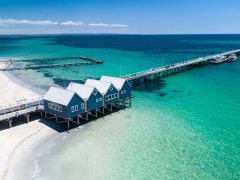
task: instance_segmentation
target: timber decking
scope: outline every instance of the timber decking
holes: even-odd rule
[[[58,60],[79,60],[81,59],[86,61],[88,62],[78,62],[68,63],[56,64],[38,65],[33,65],[21,67],[8,67],[0,69],[0,71],[7,71],[24,70],[33,69],[50,68],[66,67],[75,66],[90,65],[99,64],[103,64],[103,61],[90,58],[82,56],[71,56],[73,57],[69,57],[51,58],[33,59],[14,60],[4,60],[0,61],[0,63],[8,63],[8,65],[16,63],[29,62],[42,62],[46,61],[46,62]]]
[[[233,54],[239,55],[240,53],[240,49],[235,50],[231,51],[230,51],[205,57],[202,57],[194,59],[173,64],[161,67],[154,68],[144,71],[139,72],[132,74],[127,75],[121,77],[127,80],[133,85],[138,85],[150,80],[150,79],[154,79],[166,77],[171,75],[175,74],[197,67],[204,65],[211,64],[211,61],[216,58],[223,56],[229,56]]]

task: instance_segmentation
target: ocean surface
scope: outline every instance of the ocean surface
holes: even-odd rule
[[[240,179],[240,61],[215,66],[211,65],[186,72],[144,85],[133,90],[132,108],[122,110],[83,125],[68,132],[60,132],[35,146],[31,153],[22,158],[19,171],[15,173],[19,180],[38,179],[48,180],[57,179],[61,180],[90,179],[202,179]],[[71,67],[67,68],[31,70],[14,72],[14,76],[26,82],[36,90],[42,93],[51,85],[66,87],[71,80],[79,82],[87,78],[98,78],[102,75],[118,76],[136,72],[151,68],[234,49],[240,48],[240,35],[63,35],[55,36],[0,36],[0,59],[20,59],[69,56],[85,56],[103,60],[105,64],[99,65]]]

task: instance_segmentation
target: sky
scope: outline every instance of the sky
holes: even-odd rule
[[[233,34],[240,34],[240,0],[0,0],[0,34],[46,34],[79,33],[108,33],[131,34]]]

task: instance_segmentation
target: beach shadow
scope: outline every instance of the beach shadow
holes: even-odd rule
[[[91,116],[90,115],[88,120],[82,119],[80,119],[79,124],[78,124],[71,122],[70,123],[70,127],[68,130],[67,123],[68,122],[61,123],[57,123],[54,118],[48,117],[50,118],[41,118],[40,114],[38,113],[31,113],[30,115],[30,119],[29,123],[30,123],[37,120],[41,123],[45,125],[59,133],[67,132],[68,131],[79,127],[86,124],[97,120],[101,118],[103,118],[117,112],[121,110],[115,107],[113,107],[113,111],[111,112],[106,110],[104,115],[100,113],[98,113],[98,117]],[[19,118],[13,118],[12,121],[12,128],[22,125],[27,124],[27,123],[26,119],[18,117]],[[0,131],[8,130],[9,128],[8,123],[6,123],[0,122]],[[59,121],[63,121],[63,119],[59,118]],[[76,119],[77,118],[73,119],[76,120]]]
[[[53,78],[54,83],[62,87],[66,87],[72,82],[76,83],[83,84],[85,83],[87,79],[93,79],[100,80],[92,77],[87,77],[85,78],[80,80],[76,80],[75,78],[75,80],[71,80],[62,78]]]
[[[70,128],[67,127],[67,122],[59,123],[56,122],[54,118],[50,118],[44,119],[46,118],[41,119],[39,122],[49,127],[59,133],[62,133],[67,132],[73,129],[75,129],[84,125],[100,119],[110,115],[119,111],[121,111],[121,109],[114,107],[112,112],[108,111],[105,111],[105,114],[98,113],[98,117],[91,116],[90,115],[88,120],[80,118],[79,123],[80,124],[75,124],[77,123],[70,122]],[[59,118],[58,121],[60,122],[64,120],[64,119]],[[76,118],[73,119],[76,121]]]
[[[27,124],[27,120],[23,117],[16,117],[12,119],[12,128],[22,125]],[[9,129],[9,124],[6,122],[2,121],[1,123],[0,121],[0,131],[3,131]],[[39,113],[31,113],[30,115],[30,119],[29,123],[33,122],[31,121],[39,120]]]
[[[162,79],[157,79],[153,80],[149,82],[147,82],[139,86],[133,87],[133,91],[134,90],[147,93],[152,93],[153,91],[160,90],[164,89],[167,85],[166,81]]]

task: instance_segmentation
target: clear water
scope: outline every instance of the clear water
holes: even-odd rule
[[[132,108],[117,112],[105,117],[89,123],[73,130],[69,133],[58,133],[36,147],[31,157],[23,157],[22,166],[15,176],[19,179],[163,179],[240,179],[240,173],[240,62],[218,65],[216,66],[208,66],[193,70],[153,83],[134,89],[134,96]],[[54,57],[81,55],[104,60],[104,65],[99,65],[58,69],[48,69],[36,71],[26,71],[16,72],[17,76],[27,81],[33,86],[45,89],[52,84],[66,86],[67,80],[80,80],[90,77],[97,78],[104,74],[117,76],[135,72],[146,69],[226,50],[240,48],[240,35],[234,35],[141,36],[128,36],[104,35],[92,36],[85,35],[81,36],[8,37],[0,37],[0,58],[7,57],[11,58]]]

